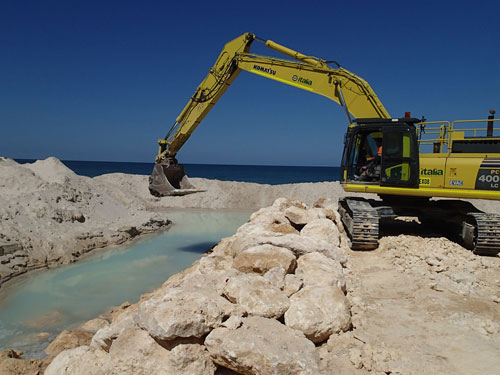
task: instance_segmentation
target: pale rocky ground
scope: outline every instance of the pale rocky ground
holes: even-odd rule
[[[125,205],[110,196],[90,178],[76,175],[56,158],[50,158],[30,164],[19,164],[10,159],[0,157],[0,285],[16,276],[23,274],[30,270],[48,267],[77,260],[83,254],[94,249],[124,243],[141,234],[153,232],[166,227],[170,223],[164,215]]]
[[[172,277],[154,292],[143,296],[137,304],[126,303],[84,324],[78,329],[61,333],[46,350],[47,360],[23,360],[17,351],[0,352],[0,373],[21,374],[111,374],[448,374],[498,374],[500,367],[500,257],[478,257],[459,245],[428,231],[424,233],[415,222],[401,222],[396,229],[409,234],[383,237],[377,250],[368,252],[352,252],[336,211],[340,187],[337,183],[305,184],[273,186],[193,179],[197,187],[206,188],[208,192],[180,198],[153,198],[148,195],[145,176],[114,174],[90,179],[94,187],[125,208],[146,212],[170,207],[251,208],[255,205],[269,206],[255,212],[248,223],[241,227],[234,236],[223,240],[190,268]],[[490,212],[500,212],[497,204],[479,202],[478,206]]]

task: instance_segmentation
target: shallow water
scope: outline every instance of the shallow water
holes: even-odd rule
[[[129,245],[96,253],[79,262],[30,275],[8,288],[0,298],[0,349],[11,348],[22,350],[26,358],[45,357],[43,350],[60,331],[96,317],[112,306],[119,305],[125,301],[136,302],[142,294],[159,286],[170,276],[188,267],[204,253],[222,238],[234,234],[237,228],[249,219],[250,212],[214,211],[170,211],[165,215],[174,222],[173,226],[160,235],[152,236]]]

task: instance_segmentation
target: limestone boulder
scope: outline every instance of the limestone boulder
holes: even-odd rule
[[[109,322],[105,319],[101,318],[95,318],[86,322],[80,326],[80,330],[89,332],[94,333],[95,333],[102,328],[109,326]]]
[[[280,267],[276,267],[269,270],[269,271],[264,274],[264,278],[266,278],[272,285],[281,290],[285,289],[284,288],[284,282],[286,274],[286,272],[284,268]]]
[[[269,225],[268,225],[267,229],[273,232],[280,234],[297,234],[300,232],[296,229],[287,221],[288,222],[274,222]]]
[[[210,256],[215,256],[223,258],[227,258],[226,257],[230,259],[229,266],[230,267],[232,263],[232,259],[234,258],[233,252],[231,248],[234,236],[230,237],[221,239],[218,244],[213,247]],[[219,267],[215,263],[212,267],[215,266]],[[201,259],[207,258],[209,257],[204,257]]]
[[[215,249],[220,249],[219,245],[221,245],[222,240],[214,249],[213,253],[203,257],[199,260],[198,267],[199,272],[203,274],[212,274],[213,272],[224,271],[231,269],[233,261],[233,257],[225,255],[215,251]]]
[[[283,290],[285,294],[289,297],[299,291],[303,286],[303,282],[302,278],[294,274],[287,274],[284,279],[284,285]]]
[[[285,314],[285,324],[292,328],[303,332],[307,338],[316,343],[322,342],[328,339],[331,334],[347,331],[351,326],[351,320],[350,305],[344,294],[335,286],[306,286],[290,298],[291,303],[289,308]]]
[[[267,279],[262,276],[254,274],[243,274],[230,278],[224,290],[224,295],[232,302],[237,304],[243,308],[248,314],[271,318],[280,318],[289,307],[289,301],[287,296],[279,289],[271,284]]]
[[[180,374],[187,375],[212,375],[216,372],[216,367],[211,358],[208,352],[204,346],[197,344],[182,344],[177,346],[170,351],[170,367],[172,375]]]
[[[280,197],[282,198],[277,198],[273,203],[271,207],[276,210],[284,212],[287,208],[294,206],[299,208],[306,209],[307,207],[304,203],[297,199],[291,199]]]
[[[103,350],[108,352],[113,341],[125,330],[131,328],[136,327],[135,317],[136,311],[130,310],[131,311],[126,311],[119,315],[111,324],[100,329],[95,333],[90,344],[90,346],[94,348]]]
[[[205,340],[205,344],[214,362],[224,367],[232,370],[240,374],[251,375],[273,375],[318,374],[320,358],[314,344],[301,333],[282,324],[276,320],[259,317],[243,318],[243,324],[237,329],[218,328],[212,331]]]
[[[224,269],[216,269],[210,270],[206,268],[200,262],[200,268],[186,275],[183,279],[176,283],[172,283],[170,286],[190,289],[201,288],[202,290],[211,289],[215,291],[220,295],[221,295],[228,279],[242,273],[234,268]]]
[[[332,245],[338,247],[340,244],[340,235],[339,231],[337,227],[332,220],[324,218],[311,221],[304,226],[300,232],[301,235],[304,236],[323,239],[327,241]]]
[[[320,236],[302,236],[296,233],[278,233],[272,231],[258,223],[250,222],[240,227],[234,236],[215,247],[214,249],[219,255],[235,257],[246,249],[260,245],[268,244],[289,249],[294,253],[296,257],[311,252],[321,252],[330,257],[334,258],[340,256],[345,258],[344,253],[337,255],[339,251],[338,247],[328,242],[327,238]]]
[[[67,349],[71,349],[76,347],[90,344],[92,339],[93,334],[90,332],[78,330],[63,330],[48,346],[45,350],[45,353],[50,357],[54,357],[62,351]]]
[[[116,321],[125,317],[130,316],[136,313],[137,309],[137,304],[133,304],[128,301],[124,301],[121,305],[112,307],[104,313],[100,315],[100,318],[104,319],[112,323],[116,322]]]
[[[143,375],[155,373],[156,374],[167,375],[169,366],[169,355],[168,351],[157,343],[147,332],[136,327],[125,329],[113,343],[105,360],[102,366],[103,372],[108,375],[127,375],[132,374]]]
[[[346,281],[344,276],[342,267],[340,263],[318,252],[315,252],[304,255],[298,259],[296,271],[296,275],[300,276],[303,280],[305,286],[321,286],[325,287],[330,286],[338,286],[345,294],[346,288]]]
[[[341,235],[337,225],[331,219],[318,219],[310,222],[304,226],[299,235],[318,241],[326,241],[331,245],[330,248],[319,250],[319,252],[334,260],[338,261],[344,266],[347,262],[347,254],[345,250],[341,248]]]
[[[268,243],[267,239],[282,235],[282,234],[274,232],[257,223],[249,222],[239,228],[235,235],[234,235],[223,244],[214,248],[214,253],[216,250],[218,254],[229,256],[235,258],[238,254],[247,249],[256,246]]]
[[[146,331],[136,328],[131,328],[123,331],[121,335],[113,342],[109,354],[103,364],[103,373],[110,375],[146,375],[150,374],[169,375],[179,374],[194,375],[213,375],[216,368],[204,347],[197,344],[181,344],[176,346],[170,351],[158,344]]]
[[[316,219],[326,218],[328,214],[325,209],[319,208],[310,208],[306,209],[295,206],[292,206],[284,210],[284,214],[287,219],[293,224],[297,226],[303,226]]]
[[[263,207],[251,214],[249,221],[254,222],[260,222],[266,225],[272,223],[273,221],[277,221],[286,220],[283,213],[276,209],[271,206],[269,207]]]
[[[262,224],[263,227],[273,232],[285,234],[288,233],[298,233],[298,230],[291,225],[289,220],[287,219],[282,211],[277,210],[272,206],[270,207],[262,208],[253,214],[250,218],[250,222]]]
[[[339,230],[340,234],[345,232],[338,209],[338,201],[329,199],[321,198],[313,204],[313,207],[317,207],[325,209],[332,214],[334,215],[332,216],[326,216],[329,218],[333,221]]]
[[[44,375],[99,375],[103,374],[102,367],[107,354],[102,350],[86,346],[79,346],[59,353],[49,365],[45,371]]]
[[[247,249],[239,253],[235,258],[233,262],[233,268],[237,269],[242,272],[253,272],[263,274],[275,267],[282,267],[286,273],[293,273],[296,265],[296,257],[291,251],[285,248],[275,246],[268,244],[263,245],[258,245]]]
[[[138,326],[148,331],[151,336],[159,340],[172,340],[178,338],[201,337],[214,328],[220,325],[222,321],[236,311],[236,307],[211,288],[185,285],[181,287],[167,289],[163,296],[152,298],[140,303],[135,320]]]
[[[346,250],[343,249],[345,248],[337,247],[333,247],[333,248],[326,250],[319,251],[319,254],[320,253],[333,260],[339,263],[343,266],[347,265],[348,258]]]
[[[239,236],[238,235],[232,245],[233,250],[237,253],[241,252],[250,247],[264,244],[268,244],[289,249],[294,253],[296,257],[312,252],[325,252],[334,251],[335,247],[327,242],[328,241],[318,238],[314,238],[303,236],[296,234],[287,234],[278,236],[274,233],[260,231],[255,231],[255,232]]]
[[[347,262],[347,256],[344,250],[332,245],[322,238],[318,237],[310,237],[292,234],[289,234],[278,237],[271,237],[259,239],[262,243],[268,243],[273,245],[287,248],[293,252],[298,257],[308,253],[319,252],[327,257],[342,263],[343,264]]]
[[[17,375],[38,375],[42,373],[44,364],[42,360],[36,359],[27,360],[23,358],[23,353],[17,350],[12,350],[8,349],[0,352],[0,374]]]
[[[221,324],[221,327],[232,329],[235,329],[241,327],[243,316],[233,315],[230,317]]]
[[[327,212],[331,212],[329,213],[336,212],[338,209],[338,200],[334,200],[327,198],[321,198],[314,202],[312,206],[312,207],[317,208],[321,208],[327,210]]]

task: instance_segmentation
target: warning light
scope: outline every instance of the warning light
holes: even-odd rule
[[[411,112],[405,112],[405,118],[410,118],[411,116]]]

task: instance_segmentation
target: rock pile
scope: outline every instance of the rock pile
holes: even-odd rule
[[[500,257],[477,257],[455,243],[426,232],[381,238],[379,249],[368,252],[348,252],[347,239],[336,211],[338,198],[343,195],[339,183],[297,184],[275,186],[196,179],[196,185],[207,192],[178,198],[152,198],[147,191],[147,176],[112,174],[91,179],[75,175],[54,158],[24,166],[0,157],[0,282],[31,267],[76,260],[79,254],[91,248],[124,241],[142,232],[162,227],[161,217],[147,210],[174,207],[211,208],[255,208],[273,204],[254,213],[251,218],[234,236],[224,239],[209,253],[188,269],[172,277],[158,290],[142,297],[137,304],[126,303],[74,330],[61,333],[46,350],[47,359],[23,360],[20,352],[13,350],[0,351],[0,373],[19,374],[40,374],[47,368],[47,374],[342,374],[475,374],[496,373],[500,365]],[[473,202],[486,212],[500,213],[498,202]],[[281,198],[274,201],[279,196],[295,196],[308,204]],[[315,202],[318,197],[333,198]]]
[[[498,265],[497,257],[479,257],[456,243],[452,242],[445,238],[428,238],[400,235],[396,237],[385,237],[380,240],[380,248],[385,251],[398,271],[404,273],[425,276],[423,279],[427,280],[429,288],[438,291],[448,291],[466,297],[471,296],[489,298],[494,302],[500,303],[500,280],[495,286],[494,282],[496,277],[493,272]]]
[[[322,201],[313,207],[308,207],[296,200],[278,199],[272,206],[258,210],[232,237],[224,239],[208,254],[183,273],[173,276],[159,289],[114,314],[111,323],[97,331],[89,344],[66,350],[58,354],[46,370],[46,374],[205,374],[318,374],[320,370],[320,356],[316,346],[327,341],[330,337],[352,328],[350,304],[345,294],[346,286],[343,268],[347,261],[336,214],[336,203]]]
[[[96,248],[122,243],[142,233],[148,233],[164,227],[170,223],[163,215],[125,206],[104,192],[93,179],[76,175],[56,158],[50,158],[30,164],[19,164],[10,159],[0,157],[0,285],[13,277],[33,269],[51,266],[56,264],[72,262],[82,254]]]

